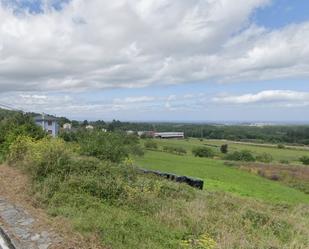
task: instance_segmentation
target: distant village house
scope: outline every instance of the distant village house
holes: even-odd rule
[[[58,135],[59,130],[59,126],[57,122],[57,118],[50,116],[51,115],[41,114],[43,115],[39,115],[34,118],[35,123],[39,126],[43,128],[42,129],[52,136],[55,137]]]
[[[87,125],[85,128],[88,130],[93,130],[95,128],[91,125]]]
[[[67,130],[71,130],[72,128],[72,124],[68,123],[64,123],[66,124],[63,124],[63,129]]]

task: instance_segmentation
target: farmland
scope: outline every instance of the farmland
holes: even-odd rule
[[[222,142],[212,140],[210,141],[206,140],[200,141],[195,139],[188,140],[156,140],[160,148],[167,145],[172,146],[181,146],[187,150],[187,155],[181,156],[171,154],[160,151],[147,151],[144,157],[136,159],[137,165],[145,168],[200,178],[205,180],[205,189],[213,191],[223,191],[228,192],[245,197],[249,197],[271,202],[304,203],[309,203],[309,196],[302,192],[284,185],[238,169],[238,168],[226,165],[224,161],[216,159],[196,158],[191,153],[192,148],[206,144],[218,145]],[[296,161],[298,157],[308,152],[299,150],[270,148],[251,145],[233,144],[230,143],[230,150],[245,149],[250,149],[255,153],[260,153],[264,152],[271,153],[276,160],[281,160],[281,154],[285,160]]]
[[[293,163],[299,164],[299,158],[305,155],[309,156],[309,147],[287,146],[283,149],[279,149],[276,145],[267,144],[263,144],[243,143],[231,141],[223,140],[215,140],[203,139],[201,142],[199,139],[192,138],[184,140],[156,140],[160,146],[168,145],[169,146],[180,146],[186,149],[190,155],[192,149],[197,146],[203,146],[212,147],[215,151],[219,153],[220,146],[223,144],[228,144],[230,152],[242,150],[250,150],[253,154],[257,155],[263,153],[268,153],[272,155],[275,161],[279,162],[282,161],[287,161]]]

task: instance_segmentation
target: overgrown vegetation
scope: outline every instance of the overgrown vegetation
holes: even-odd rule
[[[96,234],[105,246],[113,248],[235,248],[243,249],[252,248],[290,248],[297,243],[298,248],[304,248],[308,245],[306,240],[308,233],[305,219],[302,215],[308,211],[305,207],[296,209],[289,207],[279,206],[275,209],[265,204],[253,201],[248,201],[218,193],[210,193],[198,191],[188,187],[149,176],[141,175],[131,166],[104,161],[91,157],[85,157],[72,152],[63,140],[46,138],[38,141],[22,136],[17,139],[10,147],[9,162],[11,166],[19,167],[33,179],[33,190],[37,199],[44,206],[48,209],[51,215],[61,215],[70,219],[76,229],[84,234]]]
[[[256,161],[257,161],[265,163],[271,163],[273,160],[273,158],[271,154],[267,153],[263,152],[265,153],[260,154],[257,156],[256,157]]]
[[[210,148],[206,147],[197,147],[192,150],[192,154],[196,157],[205,157],[210,158],[214,156],[215,155],[214,151]]]
[[[249,172],[266,178],[272,180],[278,181],[286,185],[299,190],[309,195],[309,168],[305,166],[292,166],[276,164],[277,165],[272,165],[256,163],[250,163],[248,164],[244,164],[240,165],[240,168]]]
[[[144,147],[147,149],[153,150],[157,150],[158,148],[158,146],[156,142],[152,139],[149,139],[144,142]]]
[[[227,155],[226,155],[225,159],[227,160],[238,161],[243,161],[252,162],[256,160],[256,159],[252,153],[248,150],[242,150],[240,151],[236,151]]]
[[[47,135],[43,132],[41,128],[35,125],[31,115],[27,114],[24,114],[20,112],[16,112],[1,110],[0,108],[0,162],[5,160],[6,156],[9,151],[10,145],[15,141],[17,137],[24,135],[24,136],[28,136],[36,140],[42,138]]]
[[[150,249],[227,249],[234,248],[241,249],[270,248],[275,249],[308,248],[309,221],[308,196],[299,191],[245,172],[233,167],[224,166],[223,161],[194,157],[189,153],[181,157],[170,152],[160,152],[157,148],[164,148],[162,141],[146,140],[144,145],[151,144],[144,158],[135,157],[141,167],[149,168],[149,164],[157,166],[153,169],[200,177],[206,180],[206,191],[199,191],[187,186],[140,173],[133,166],[131,158],[137,148],[141,149],[137,137],[126,135],[120,132],[84,131],[77,132],[63,140],[48,137],[23,114],[16,128],[7,121],[1,121],[1,146],[6,146],[2,152],[10,166],[20,169],[32,179],[33,188],[32,192],[41,207],[46,208],[50,215],[67,217],[76,230],[87,236],[93,236],[99,239],[106,248],[128,249],[133,248]],[[209,147],[200,145],[202,155],[209,155]],[[183,144],[169,146],[190,151]],[[15,134],[11,137],[3,133],[5,131]],[[210,150],[216,155],[214,149]],[[223,193],[230,192],[234,195]]]
[[[178,155],[185,155],[187,152],[184,148],[180,147],[172,146],[163,146],[163,151],[166,152]]]
[[[143,155],[142,149],[139,145],[139,139],[135,136],[129,136],[125,134],[107,132],[95,131],[83,131],[78,134],[77,139],[78,143],[80,146],[80,153],[83,155],[96,157],[102,160],[108,160],[117,163],[121,162],[131,154]]]
[[[302,156],[300,159],[301,162],[305,165],[309,165],[309,156]]]

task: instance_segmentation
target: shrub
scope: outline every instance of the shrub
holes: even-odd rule
[[[136,144],[135,140],[130,144],[129,140],[126,139],[125,135],[120,134],[116,133],[96,131],[85,131],[80,133],[78,137],[78,141],[80,145],[80,150],[82,155],[91,156],[97,157],[102,160],[108,160],[112,162],[120,162],[124,160],[128,156],[130,152],[130,148]]]
[[[285,149],[285,145],[281,144],[279,144],[278,143],[277,148],[281,149]]]
[[[222,153],[227,154],[228,152],[228,144],[223,144],[225,145],[221,145],[220,150]]]
[[[206,157],[210,158],[214,156],[215,155],[214,151],[210,148],[204,147],[197,147],[192,150],[193,155],[197,157]]]
[[[227,155],[226,158],[227,160],[238,161],[244,161],[251,162],[255,161],[255,158],[251,152],[247,150],[243,150],[241,151],[237,151]]]
[[[304,165],[309,165],[309,156],[304,156],[299,159]]]
[[[163,146],[163,151],[174,154],[181,155],[185,155],[187,152],[184,148],[171,146]]]
[[[9,163],[12,165],[17,165],[21,166],[24,170],[30,174],[32,178],[38,180],[43,179],[49,175],[54,174],[64,178],[68,174],[71,172],[70,161],[72,154],[68,147],[63,140],[59,139],[53,139],[47,138],[40,140],[36,142],[32,140],[27,137],[20,137],[10,146]]]
[[[158,146],[156,142],[152,140],[147,140],[144,144],[145,148],[147,149],[151,149],[155,150],[158,149]]]
[[[31,116],[23,113],[16,112],[11,114],[10,116],[0,121],[0,154],[3,159],[5,159],[7,154],[9,150],[10,145],[20,136],[28,136],[34,139],[40,139],[47,135],[46,134],[41,127],[37,126],[34,122]]]
[[[278,181],[280,178],[277,174],[273,174],[268,178],[274,181]]]
[[[273,158],[271,154],[265,153],[263,153],[259,155],[256,157],[256,160],[260,162],[269,163],[273,161]]]

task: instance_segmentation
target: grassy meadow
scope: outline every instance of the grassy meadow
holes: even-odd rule
[[[136,164],[141,167],[154,170],[173,173],[180,175],[185,175],[203,179],[205,182],[204,188],[209,191],[222,191],[232,193],[241,196],[255,198],[266,201],[276,203],[309,203],[309,195],[298,190],[282,184],[280,182],[272,181],[246,171],[241,170],[236,167],[229,166],[222,160],[194,157],[191,153],[192,148],[211,143],[207,140],[201,141],[194,139],[188,140],[156,140],[160,148],[167,145],[184,147],[187,151],[187,155],[181,156],[159,151],[147,151],[144,157],[136,158]],[[286,152],[290,153],[288,159],[297,158],[298,154],[303,155],[304,151],[299,151],[287,149],[282,149],[252,146],[251,147],[246,145],[245,148],[254,150],[256,148],[261,149],[257,153],[265,152],[270,153],[280,161],[279,152],[287,157]],[[243,149],[244,145],[235,144],[235,147],[230,146],[231,150],[240,148]],[[218,141],[210,141],[214,144],[218,145]]]
[[[204,139],[201,141],[195,138],[191,138],[183,140],[155,140],[161,146],[167,145],[168,146],[179,146],[185,148],[190,155],[191,151],[194,147],[200,146],[204,146],[211,147],[219,154],[219,149],[222,144],[228,144],[230,152],[242,150],[249,150],[256,155],[260,154],[265,153],[271,154],[275,162],[286,161],[296,164],[300,164],[299,158],[305,155],[309,156],[309,151],[308,147],[291,146],[287,146],[283,149],[279,149],[276,145],[264,144],[244,143],[240,143],[232,141],[222,140],[214,140]]]

